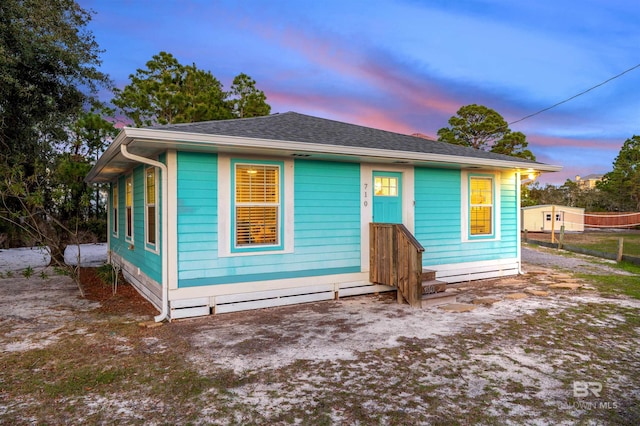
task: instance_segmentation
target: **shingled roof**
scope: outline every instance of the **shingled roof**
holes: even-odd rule
[[[267,116],[242,119],[223,120],[136,128],[125,127],[98,160],[86,178],[86,182],[107,182],[134,166],[137,160],[121,152],[124,148],[131,154],[151,159],[156,158],[166,150],[229,153],[237,155],[294,156],[335,161],[351,161],[380,162],[448,167],[479,167],[547,171],[559,171],[560,167],[528,160],[402,134],[291,112]]]
[[[522,163],[541,164],[534,161],[489,152],[433,140],[381,130],[293,112],[286,112],[260,117],[155,126],[147,127],[148,129],[214,135],[308,143],[339,146],[368,148],[431,154],[436,154],[517,162]]]

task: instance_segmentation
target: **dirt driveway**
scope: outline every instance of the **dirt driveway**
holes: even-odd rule
[[[159,424],[170,423],[217,424],[549,424],[640,424],[640,300],[601,294],[592,282],[588,283],[539,259],[553,253],[538,250],[530,254],[533,263],[525,264],[526,275],[450,286],[469,311],[458,312],[437,308],[419,310],[396,304],[393,294],[347,298],[336,301],[229,314],[175,322],[155,328],[140,327],[137,323],[150,320],[152,312],[124,286],[118,296],[99,302],[80,299],[76,288],[65,276],[0,278],[0,423],[99,423]],[[581,258],[578,262],[595,274],[622,273],[608,265]],[[582,285],[578,289],[552,288],[555,284]],[[575,271],[578,266],[564,265],[565,257],[559,265]]]

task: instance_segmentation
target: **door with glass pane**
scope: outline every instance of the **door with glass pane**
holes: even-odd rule
[[[373,171],[373,222],[382,223],[402,223],[402,174],[395,172],[383,172]]]

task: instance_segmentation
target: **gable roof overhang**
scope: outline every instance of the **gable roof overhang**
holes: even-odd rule
[[[520,160],[514,157],[489,158],[473,155],[456,155],[410,151],[399,149],[384,149],[373,147],[352,146],[239,136],[198,133],[152,128],[133,128],[125,127],[99,159],[86,177],[86,182],[110,182],[120,175],[132,169],[137,163],[124,157],[119,146],[126,145],[129,152],[144,157],[154,159],[167,150],[213,153],[222,153],[241,156],[293,157],[332,161],[399,164],[445,168],[467,169],[471,168],[496,169],[507,169],[525,172],[558,172],[562,167],[524,160]]]

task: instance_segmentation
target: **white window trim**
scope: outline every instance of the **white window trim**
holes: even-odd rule
[[[125,195],[124,199],[125,203],[125,227],[124,231],[125,241],[133,243],[135,234],[134,224],[135,222],[134,217],[135,201],[134,177],[132,172],[131,174],[125,177]],[[131,181],[131,234],[129,237],[127,234],[128,225],[127,214],[127,180],[130,179]]]
[[[500,191],[501,185],[501,172],[492,170],[487,171],[483,170],[462,170],[461,175],[461,242],[477,243],[489,241],[497,241],[501,239],[501,195]],[[491,177],[493,181],[494,194],[493,205],[493,220],[492,224],[494,231],[492,236],[473,236],[469,235],[469,177],[474,175]]]
[[[273,250],[272,246],[264,245],[265,250],[260,250],[257,245],[254,250],[244,252],[232,252],[233,235],[231,227],[232,221],[232,199],[233,195],[231,189],[231,156],[224,154],[218,154],[218,257],[232,257],[294,253],[294,247],[294,161],[290,159],[256,157],[255,161],[277,161],[283,163],[282,177],[284,181],[284,203],[280,202],[284,217],[281,226],[283,230],[283,250]],[[238,157],[232,159],[238,159],[245,163],[250,164],[252,158],[244,156]]]
[[[232,249],[234,253],[246,250],[274,250],[278,251],[283,245],[282,241],[283,233],[282,219],[283,199],[281,192],[281,181],[283,174],[282,162],[274,163],[266,162],[256,162],[240,160],[234,163],[232,159],[233,166],[247,166],[251,168],[256,167],[268,167],[276,170],[278,177],[277,181],[278,183],[277,187],[278,193],[276,202],[239,202],[235,199],[238,179],[238,174],[237,167],[233,174],[235,179],[234,183],[234,192],[231,193],[234,210],[231,217],[237,217],[236,215],[239,207],[246,207],[248,206],[276,208],[277,216],[276,243],[271,243],[238,245],[234,238],[234,244]],[[234,222],[236,229],[238,225],[237,222]]]
[[[159,253],[159,247],[158,243],[159,233],[159,225],[158,198],[159,193],[158,188],[158,168],[151,166],[146,166],[143,171],[144,175],[144,216],[145,238],[145,250],[155,253]],[[155,243],[149,243],[149,233],[148,209],[149,205],[147,198],[147,181],[146,174],[148,169],[154,168],[154,183],[155,201],[153,204],[155,208],[154,210],[155,220]]]

